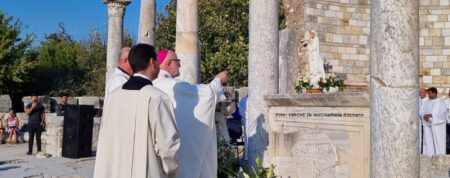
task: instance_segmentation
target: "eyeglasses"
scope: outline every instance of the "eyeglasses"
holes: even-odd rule
[[[180,61],[182,60],[179,59],[169,59],[169,62],[174,61],[176,61],[177,62],[180,67],[181,65]]]

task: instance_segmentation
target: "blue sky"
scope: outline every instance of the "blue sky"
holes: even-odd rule
[[[23,32],[30,33],[35,33],[37,42],[45,38],[45,34],[49,34],[57,31],[59,27],[57,23],[62,22],[68,34],[77,40],[88,36],[89,32],[89,24],[99,31],[103,32],[108,19],[107,14],[107,6],[100,0],[1,0],[0,5],[0,10],[8,15],[20,20],[26,28]],[[132,0],[130,4],[127,7],[124,22],[124,28],[128,28],[131,33],[137,36],[139,25],[140,0]],[[157,12],[162,11],[169,0],[156,0],[157,4]]]

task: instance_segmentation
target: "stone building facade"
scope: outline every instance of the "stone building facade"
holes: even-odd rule
[[[306,30],[316,30],[319,36],[320,42],[321,57],[333,67],[333,72],[342,78],[344,78],[349,86],[348,90],[368,90],[369,85],[370,51],[370,0],[283,0],[287,27],[297,31],[298,45],[302,39]],[[438,88],[440,94],[445,95],[450,89],[450,0],[420,0],[420,84],[424,87],[429,87],[433,86]],[[298,47],[298,75],[303,77],[308,69],[306,48],[300,45]]]

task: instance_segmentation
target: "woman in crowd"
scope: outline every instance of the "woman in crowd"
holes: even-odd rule
[[[7,140],[8,143],[12,143],[12,137],[13,139],[14,137],[16,145],[18,143],[19,125],[19,120],[15,113],[11,108],[9,111],[9,116],[7,122],[7,124],[9,136]]]

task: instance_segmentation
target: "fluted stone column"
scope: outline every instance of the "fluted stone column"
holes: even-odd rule
[[[138,38],[138,42],[141,43],[149,44],[154,46],[155,44],[155,32],[156,24],[155,20],[156,14],[156,4],[155,0],[141,0],[140,16],[139,31]]]
[[[247,110],[248,114],[247,130],[249,141],[249,160],[250,166],[254,166],[255,159],[258,157],[265,163],[264,157],[268,144],[268,108],[263,98],[264,95],[273,94],[278,94],[278,66],[279,41],[278,18],[278,0],[250,0],[249,35],[249,47],[248,70],[248,106]]]
[[[191,83],[200,83],[200,62],[199,49],[198,26],[198,0],[177,0],[176,31],[176,48],[175,48],[178,58],[181,59],[180,77],[184,80]]]
[[[108,7],[108,14],[109,18],[108,25],[108,29],[107,52],[107,70],[106,77],[108,78],[113,72],[114,68],[118,66],[118,62],[120,55],[120,51],[122,47],[123,35],[123,21],[125,10],[127,5],[132,2],[129,0],[102,0]]]
[[[419,177],[419,155],[418,110],[419,63],[419,0],[374,0],[370,1],[371,11],[371,86],[371,159],[370,163],[371,171],[371,177]]]

